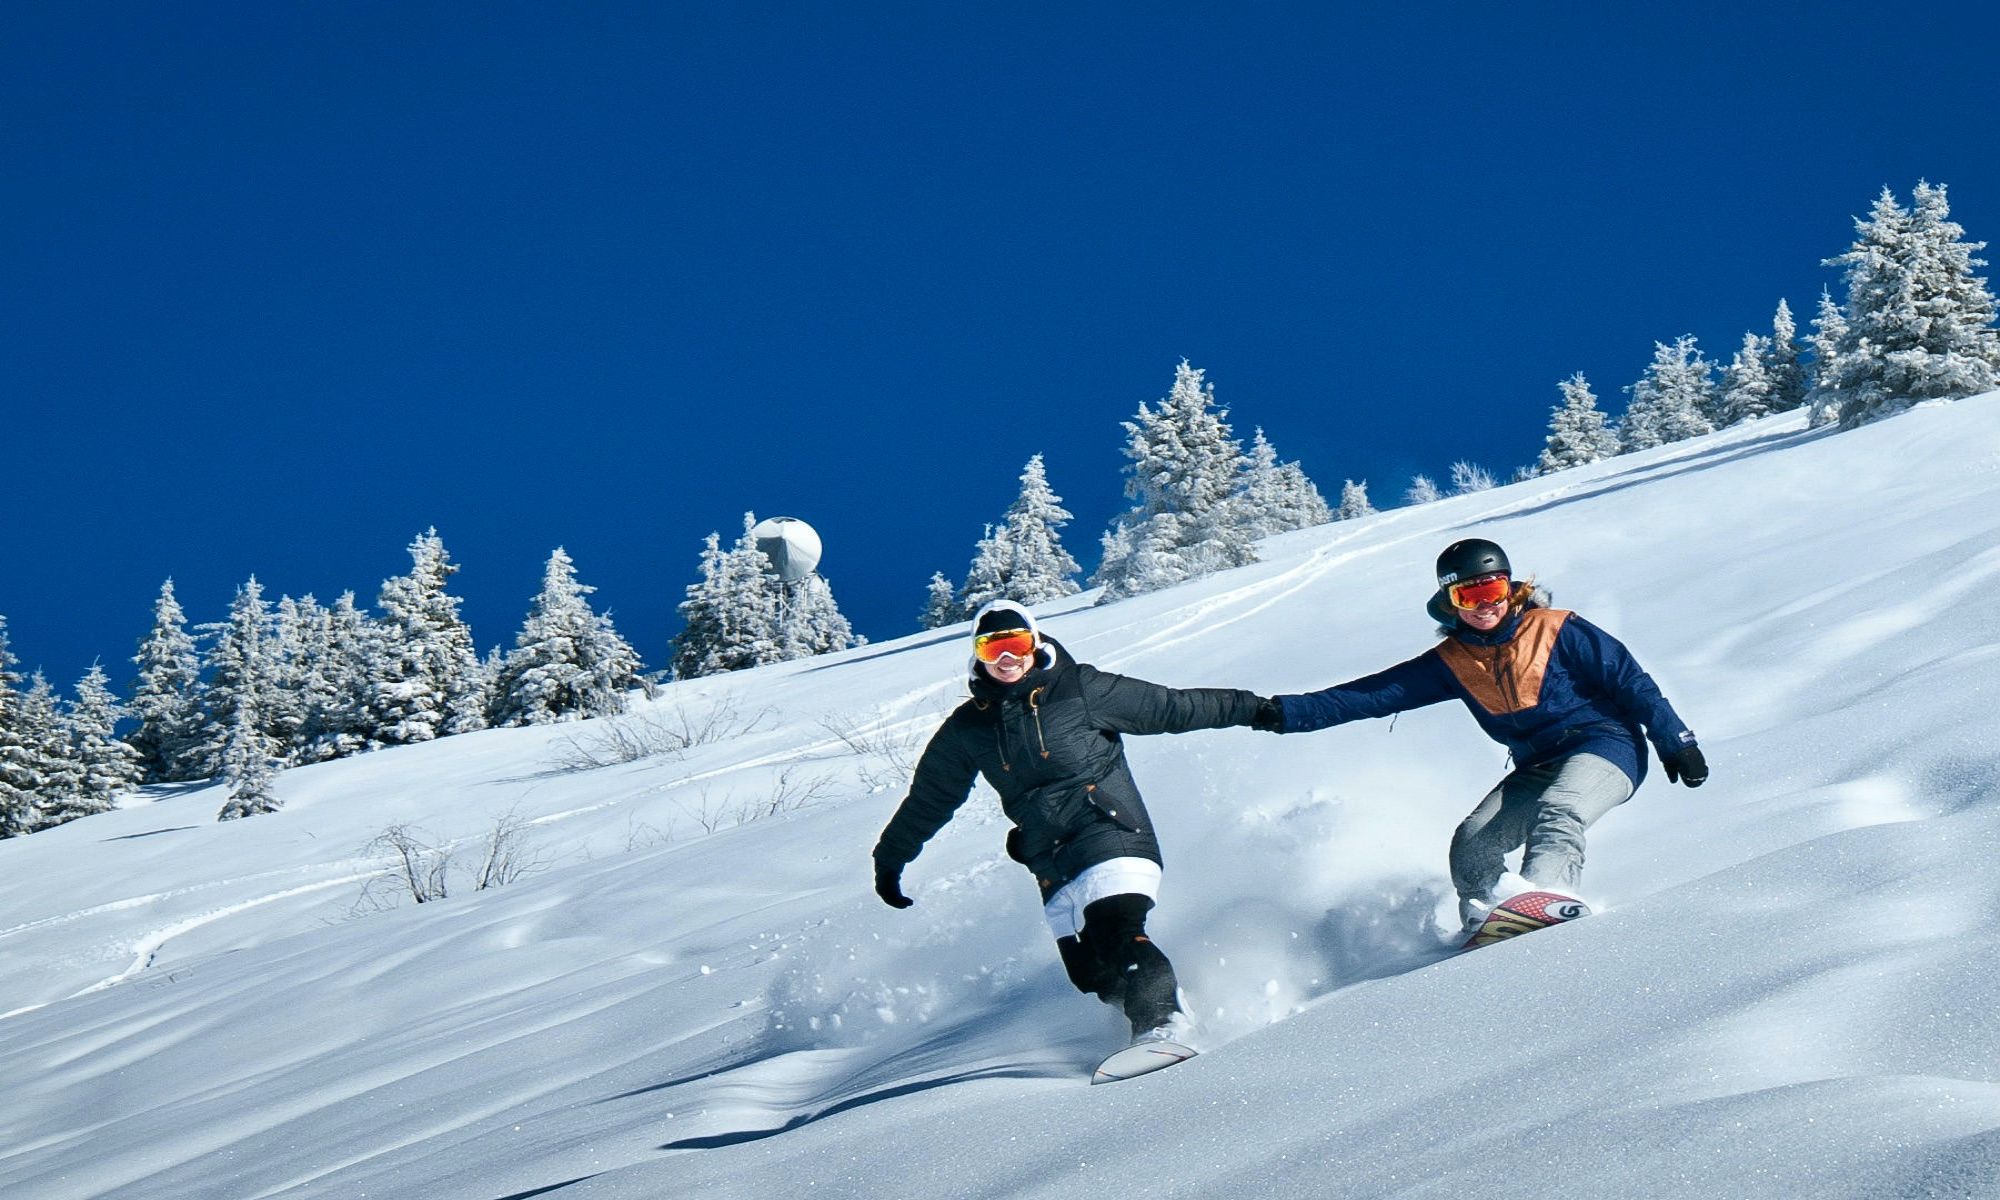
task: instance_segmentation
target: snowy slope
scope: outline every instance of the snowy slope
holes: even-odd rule
[[[582,772],[554,765],[592,725],[488,732],[287,773],[281,814],[217,825],[218,790],[192,789],[0,847],[0,1196],[230,1197],[1091,1196],[1145,1190],[1166,1196],[2000,1196],[2000,1025],[1986,935],[2000,916],[2000,686],[2000,394],[1841,433],[1805,432],[1796,414],[1558,476],[1270,540],[1259,565],[1097,610],[1083,598],[1047,613],[1048,628],[1088,662],[1166,682],[1299,691],[1376,669],[1427,647],[1426,579],[1437,548],[1470,530],[1498,539],[1568,606],[1624,638],[1700,735],[1716,774],[1699,792],[1653,780],[1593,832],[1586,890],[1602,916],[1465,957],[1439,951],[1446,839],[1505,761],[1455,706],[1283,740],[1242,730],[1132,741],[1133,765],[1163,831],[1170,869],[1154,928],[1197,1006],[1208,1054],[1162,1075],[1105,1089],[1082,1082],[1123,1022],[1064,983],[1024,873],[999,855],[1004,820],[980,793],[905,876],[917,908],[892,913],[869,892],[867,849],[901,793],[889,782],[961,692],[962,630],[670,688],[644,712],[732,734],[681,754]],[[544,868],[510,887],[378,912],[362,903],[372,837],[399,821],[469,848],[506,812],[527,819]],[[811,792],[814,803],[731,827],[737,817]]]

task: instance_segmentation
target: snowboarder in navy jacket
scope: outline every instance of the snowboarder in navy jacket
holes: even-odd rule
[[[1281,733],[1313,731],[1365,718],[1381,717],[1454,699],[1464,702],[1487,734],[1510,750],[1514,768],[1455,830],[1449,860],[1463,920],[1477,926],[1491,906],[1522,888],[1498,896],[1508,852],[1525,847],[1519,875],[1532,887],[1574,893],[1584,864],[1584,830],[1631,795],[1645,776],[1649,740],[1670,780],[1697,788],[1709,772],[1693,735],[1622,642],[1573,613],[1551,608],[1532,583],[1515,581],[1504,550],[1490,541],[1469,538],[1445,549],[1437,563],[1438,589],[1427,610],[1448,632],[1439,646],[1386,670],[1313,693],[1274,697],[1260,706],[1255,727]]]
[[[1173,966],[1145,932],[1146,915],[1156,901],[1161,874],[1160,844],[1126,761],[1121,736],[1249,726],[1261,700],[1253,693],[1229,689],[1174,689],[1080,664],[1040,631],[1028,609],[998,600],[976,615],[968,699],[946,719],[921,755],[908,793],[883,831],[873,852],[876,892],[894,908],[912,905],[901,889],[901,872],[964,803],[976,776],[992,785],[1014,827],[1007,839],[1008,853],[1033,871],[1065,969],[1076,987],[1124,1010],[1136,1038],[1172,1036],[1178,1007]]]

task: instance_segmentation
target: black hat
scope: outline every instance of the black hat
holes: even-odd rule
[[[1473,538],[1456,542],[1446,548],[1439,556],[1436,563],[1437,582],[1440,587],[1447,587],[1453,583],[1485,575],[1500,574],[1512,576],[1511,566],[1503,549],[1495,543],[1484,539]]]
[[[1032,629],[1032,620],[1024,615],[1021,610],[1010,607],[994,607],[985,612],[976,623],[972,633],[976,636],[989,633],[1025,629]]]

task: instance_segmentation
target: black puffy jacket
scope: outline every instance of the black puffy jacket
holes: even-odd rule
[[[1127,765],[1120,735],[1170,733],[1248,725],[1259,701],[1254,693],[1231,689],[1174,689],[1077,663],[1053,639],[1042,638],[1053,661],[1006,687],[975,670],[969,698],[948,717],[928,744],[916,768],[909,792],[884,830],[873,852],[878,869],[900,871],[965,802],[977,774],[984,777],[1000,796],[1005,813],[1020,831],[1018,856],[1033,870],[1045,898],[1089,867],[1122,856],[1162,861],[1154,829]]]

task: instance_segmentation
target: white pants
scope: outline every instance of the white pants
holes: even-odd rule
[[[1135,857],[1120,857],[1088,868],[1056,892],[1045,904],[1045,918],[1057,939],[1076,936],[1083,928],[1085,906],[1113,895],[1138,894],[1157,901],[1162,876],[1161,866],[1151,860]]]

